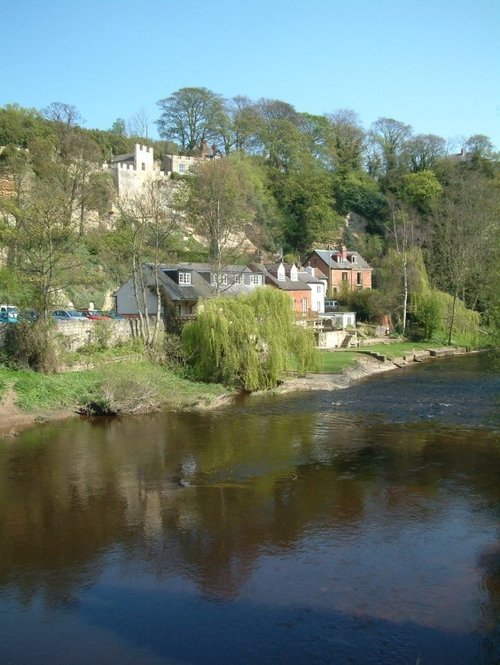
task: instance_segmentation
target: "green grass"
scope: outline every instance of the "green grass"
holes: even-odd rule
[[[0,379],[4,384],[11,383],[17,395],[17,403],[20,408],[26,411],[46,411],[75,407],[87,398],[97,386],[97,371],[91,370],[51,375],[45,375],[30,371],[17,371],[4,368],[0,368]]]
[[[318,373],[340,373],[345,369],[356,364],[359,358],[358,354],[354,351],[322,351],[318,353]]]
[[[444,345],[438,343],[428,342],[395,342],[386,344],[382,343],[378,344],[364,346],[357,348],[356,352],[373,351],[381,354],[385,356],[389,359],[400,357],[413,351],[422,350],[433,348],[437,348]]]
[[[14,370],[0,366],[0,398],[5,392],[8,385],[12,385],[17,395],[16,402],[21,409],[28,412],[48,412],[67,409],[75,409],[88,402],[99,401],[103,385],[114,383],[118,388],[122,385],[138,395],[144,390],[153,388],[161,404],[174,407],[188,406],[201,401],[209,401],[220,395],[227,394],[227,390],[220,385],[206,384],[189,381],[145,360],[131,360],[101,365],[94,369],[67,372],[59,374],[45,375],[30,371]]]

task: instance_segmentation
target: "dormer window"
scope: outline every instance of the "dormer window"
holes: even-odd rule
[[[357,258],[356,255],[353,254],[351,257],[351,261],[352,263],[356,263],[357,262]]]
[[[278,269],[277,274],[277,279],[280,281],[285,281],[286,277],[285,273],[285,269],[283,265],[284,264],[281,264]]]
[[[191,285],[191,273],[189,272],[179,272],[179,282],[178,280],[179,285]]]
[[[298,271],[295,265],[294,264],[291,268],[290,273],[290,279],[293,281],[298,281]]]

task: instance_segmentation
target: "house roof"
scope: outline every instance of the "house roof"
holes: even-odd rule
[[[174,270],[183,270],[181,269],[191,270],[199,272],[213,272],[213,266],[209,263],[178,263],[169,265],[167,269]],[[230,264],[221,266],[220,273],[234,273],[238,274],[245,273],[251,273],[252,271],[245,265],[231,265]]]
[[[346,252],[347,260],[337,261],[337,257],[342,253],[338,250],[314,249],[311,255],[315,254],[321,258],[329,267],[330,269],[347,270],[360,269],[371,270],[371,267],[359,253],[359,252],[348,250]],[[354,264],[351,260],[352,255],[356,257]]]
[[[129,154],[124,154],[118,155],[114,157],[110,160],[112,164],[113,163],[118,163],[135,161],[135,154],[133,153],[127,153]]]
[[[313,275],[309,272],[300,270],[302,271],[298,271],[298,278],[302,281],[311,284],[323,284],[323,282],[320,278],[315,275]]]
[[[159,275],[162,286],[169,298],[173,301],[195,301],[201,298],[208,298],[214,296],[214,290],[209,280],[204,277],[202,273],[211,273],[211,268],[210,264],[200,263],[180,263],[178,264],[162,264],[159,266]],[[231,296],[249,293],[253,290],[253,286],[242,284],[230,284],[221,288],[220,295],[224,295]],[[167,273],[171,271],[184,271],[182,270],[191,271],[191,284],[179,284],[170,277]],[[247,266],[243,266],[234,265],[221,267],[221,272],[225,273],[248,274],[253,273]],[[148,268],[152,271],[152,265],[148,263]]]
[[[285,277],[285,280],[278,280],[276,276],[274,276],[264,264],[256,263],[250,263],[249,266],[253,272],[259,272],[263,274],[265,279],[265,283],[272,285],[284,291],[299,291],[310,290],[310,287],[304,281],[292,281],[289,277]],[[279,264],[269,264],[270,270],[277,270]]]
[[[162,286],[169,298],[173,301],[178,301],[182,300],[193,301],[212,296],[212,291],[210,285],[204,278],[195,271],[192,272],[191,285],[177,284],[165,271],[176,269],[167,265],[160,265],[158,273]],[[152,266],[148,263],[148,268],[152,271]]]

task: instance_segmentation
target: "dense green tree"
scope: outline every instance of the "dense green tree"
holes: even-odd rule
[[[443,158],[446,153],[446,142],[442,137],[431,134],[419,134],[404,142],[404,158],[408,163],[409,169],[413,172],[432,169],[438,160]]]
[[[161,137],[177,142],[183,152],[192,152],[199,148],[202,141],[216,141],[220,139],[220,128],[224,121],[225,112],[222,97],[206,88],[182,88],[168,97],[163,99],[158,102],[161,112],[160,117],[156,123]]]
[[[443,191],[443,188],[435,174],[429,170],[421,170],[417,172],[406,174],[401,178],[401,197],[408,203],[413,206],[420,212],[424,214],[430,211]]]
[[[117,118],[113,123],[109,131],[111,133],[121,137],[127,137],[126,124],[124,118]]]
[[[49,122],[47,122],[41,113],[35,109],[24,108],[16,104],[8,104],[0,109],[0,146],[6,146],[11,145],[22,148],[27,148],[35,138],[46,138],[51,135],[53,131]]]
[[[347,109],[340,109],[326,116],[329,123],[328,143],[327,144],[333,166],[338,173],[343,174],[347,174],[351,172],[357,172],[361,170],[366,137],[363,129],[355,112]]]
[[[314,366],[314,343],[311,331],[296,326],[289,298],[286,294],[270,287],[264,287],[255,290],[251,295],[234,298],[217,297],[204,303],[195,321],[187,323],[183,331],[183,344],[195,378],[206,381],[220,382],[226,385],[248,391],[270,388],[276,385],[290,368],[294,359],[301,374]]]
[[[369,136],[372,149],[369,161],[373,175],[379,176],[386,187],[390,187],[394,179],[399,175],[402,164],[401,158],[403,153],[406,142],[410,139],[412,132],[411,126],[391,118],[380,118],[372,124],[372,128]]]
[[[450,294],[453,300],[448,330],[448,341],[451,342],[455,323],[456,305],[461,296],[467,306],[476,307],[485,284],[489,282],[493,275],[498,274],[498,266],[494,266],[498,256],[496,245],[498,238],[499,189],[480,171],[465,168],[456,168],[446,187],[446,193],[433,216],[431,254],[430,253],[433,280],[440,288]],[[487,308],[489,304],[484,303],[483,307]]]

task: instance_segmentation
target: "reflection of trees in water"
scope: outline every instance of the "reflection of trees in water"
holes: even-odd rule
[[[457,495],[482,511],[492,509],[500,497],[496,473],[500,451],[494,447],[488,433],[391,426],[381,423],[368,426],[315,414],[257,417],[248,415],[183,414],[111,421],[107,426],[76,422],[28,433],[0,451],[0,586],[13,586],[26,602],[42,588],[48,603],[68,603],[77,598],[80,588],[94,584],[105,564],[101,556],[117,546],[125,551],[121,562],[143,560],[156,575],[179,574],[191,578],[204,593],[219,597],[236,597],[262,553],[293,551],[309,531],[321,528],[345,535],[362,528],[367,515],[400,516],[417,513],[423,520],[445,509]],[[490,583],[492,603],[498,602],[498,586]],[[180,487],[180,475],[188,482]]]

